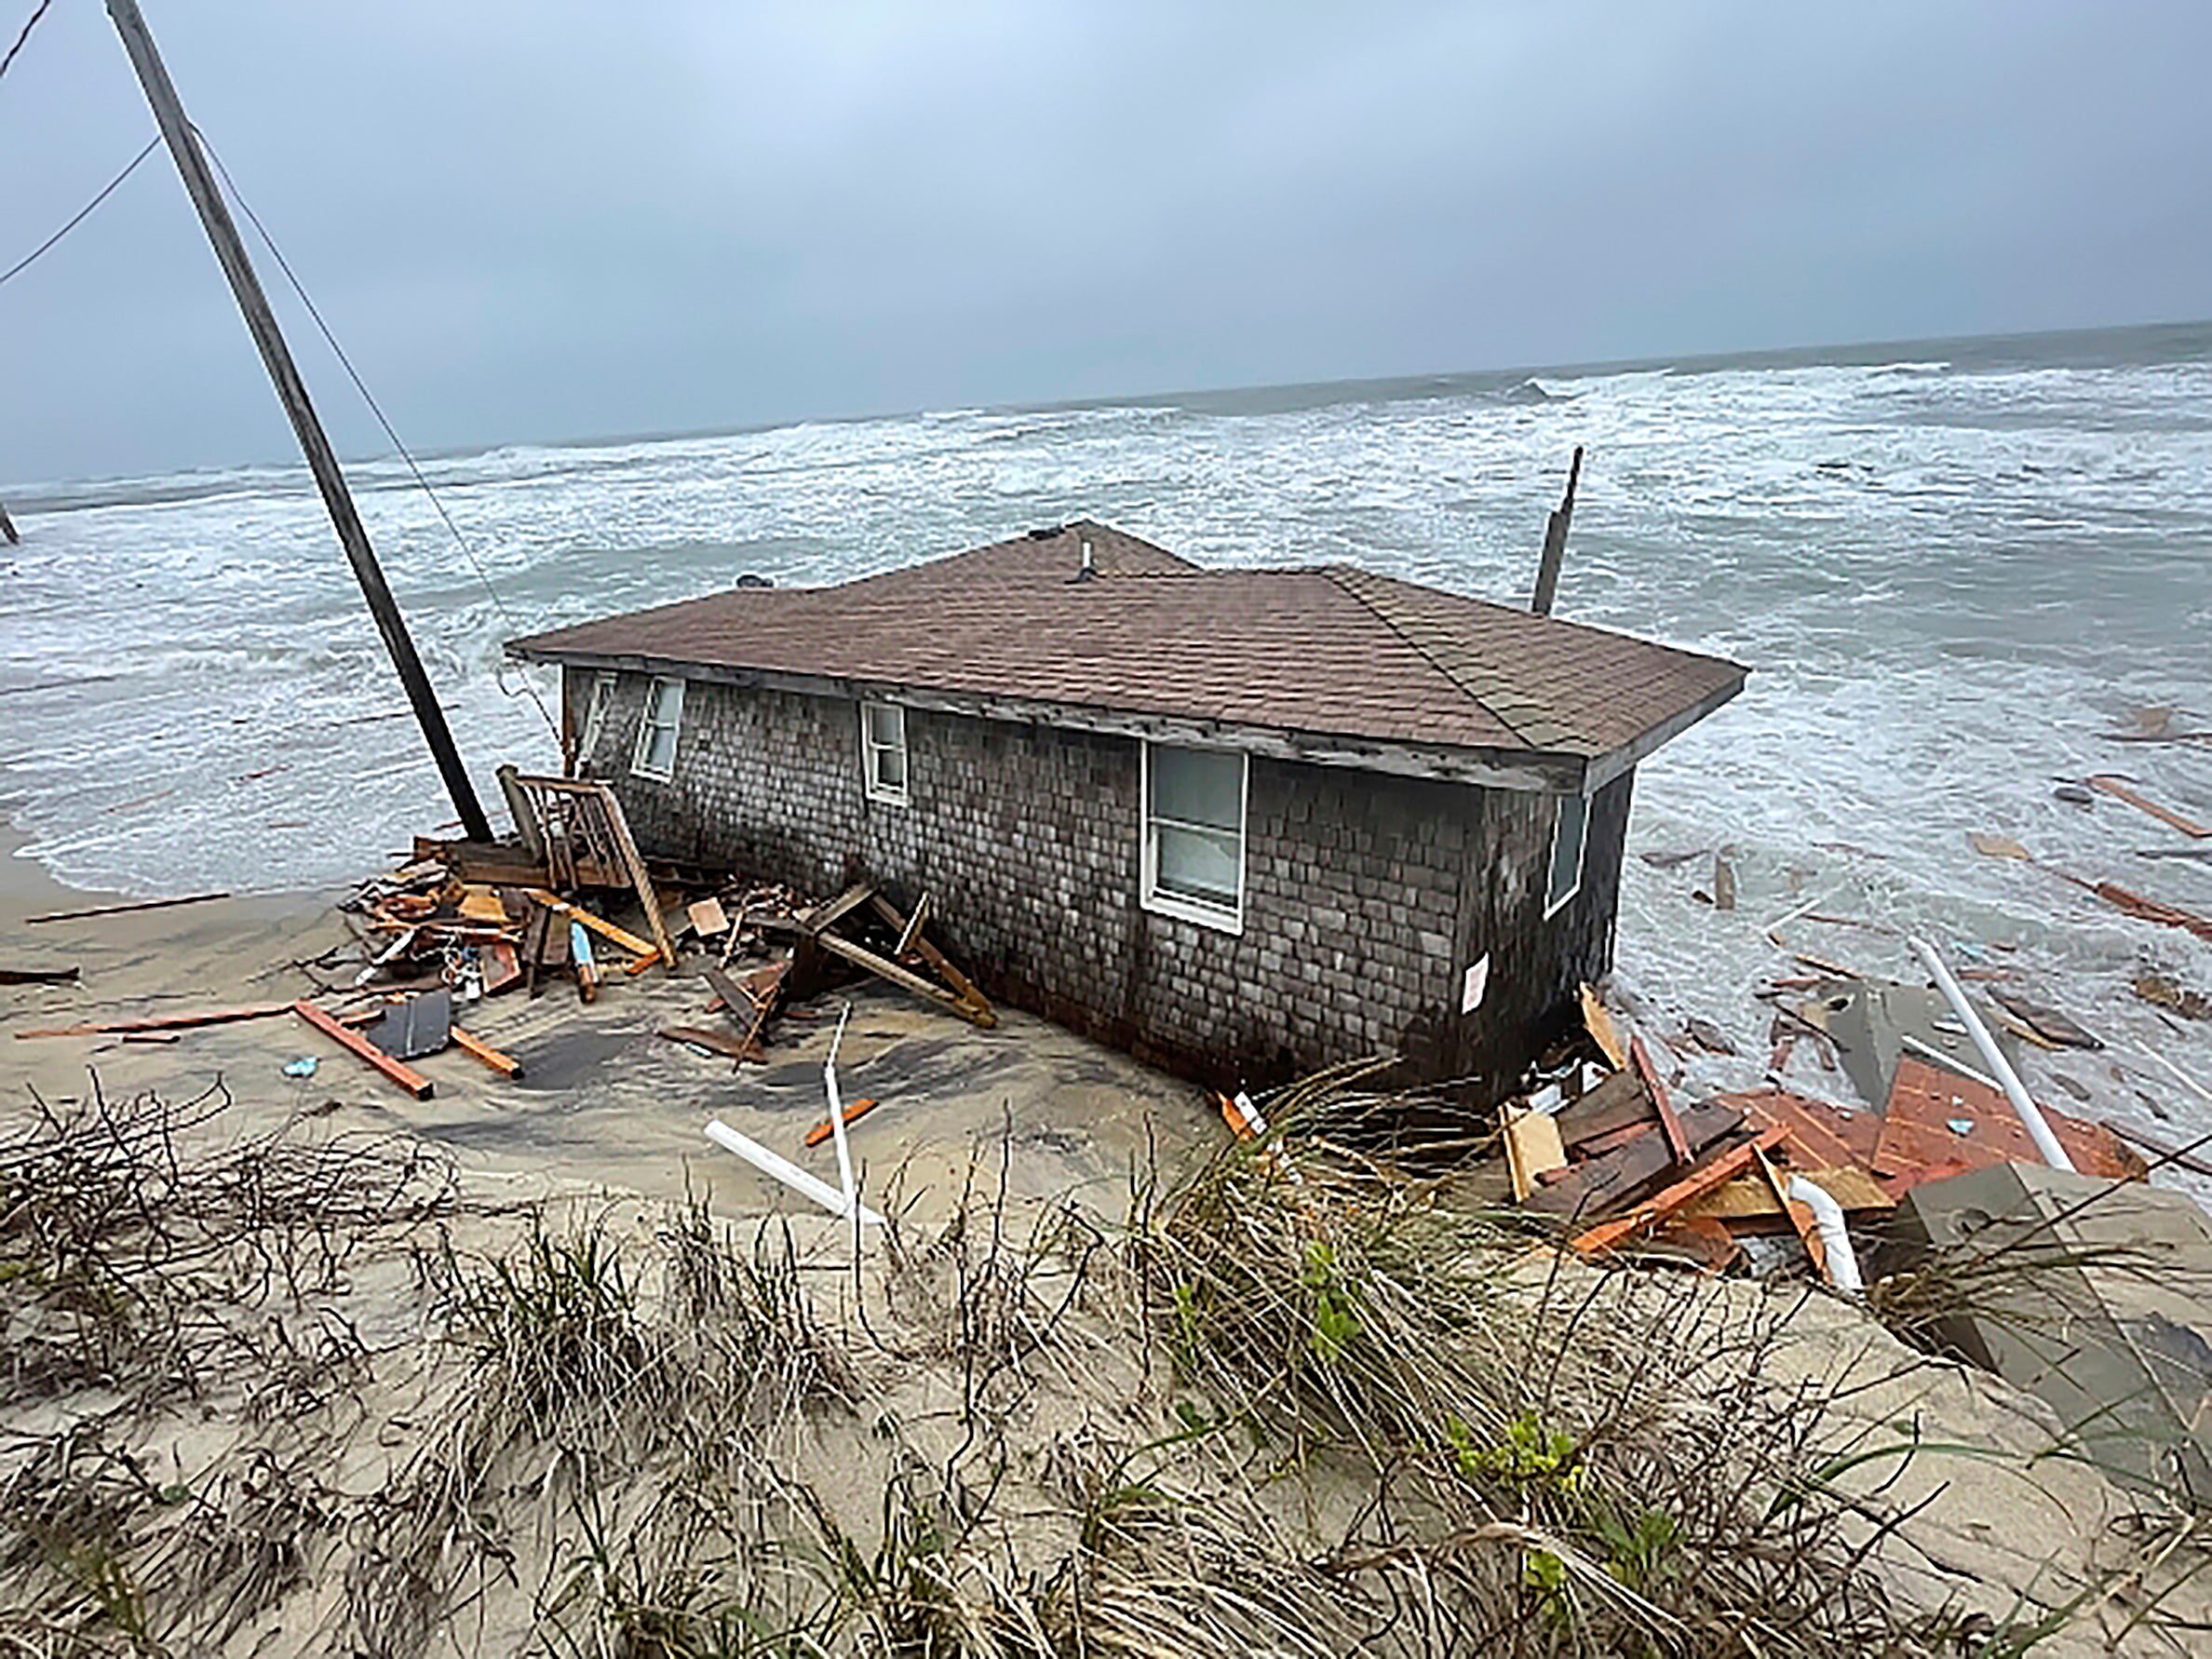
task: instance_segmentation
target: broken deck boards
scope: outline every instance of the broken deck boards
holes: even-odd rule
[[[173,1031],[273,1017],[290,1012],[295,1005],[290,1002],[250,1005],[186,1014],[142,1018],[18,1032],[13,1034],[19,1039]]]
[[[1611,1249],[1684,1209],[1689,1204],[1750,1167],[1766,1151],[1785,1139],[1783,1130],[1770,1129],[1749,1142],[1732,1148],[1650,1198],[1635,1205],[1626,1214],[1579,1234],[1571,1240],[1571,1247],[1581,1255],[1596,1254]]]
[[[401,1061],[389,1058],[358,1033],[345,1027],[325,1011],[305,1001],[297,1001],[288,1005],[300,1018],[374,1068],[418,1100],[431,1099],[436,1090],[432,1082]]]

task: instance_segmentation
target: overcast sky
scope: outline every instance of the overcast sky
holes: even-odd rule
[[[368,5],[142,0],[183,98],[410,442],[419,448],[718,427],[830,415],[1813,344],[2199,317],[2212,313],[2212,5],[2175,4],[726,4],[384,0]],[[95,475],[290,457],[291,441],[165,152],[155,155],[79,231],[0,292],[0,479]],[[152,120],[100,0],[59,0],[0,86],[0,270],[74,211],[153,135]],[[257,247],[255,254],[342,451],[384,449]],[[7,40],[34,0],[0,0]]]

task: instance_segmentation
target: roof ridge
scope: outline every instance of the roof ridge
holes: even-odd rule
[[[1531,741],[1517,723],[1503,715],[1422,641],[1415,637],[1353,584],[1344,579],[1347,575],[1368,578],[1379,575],[1355,564],[1340,561],[1319,567],[1322,573],[1366,610],[1446,679],[1482,711],[1531,749],[1547,747]]]

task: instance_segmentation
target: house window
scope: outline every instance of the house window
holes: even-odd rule
[[[618,677],[610,671],[595,674],[591,684],[576,755],[578,768],[587,765],[597,748],[603,731],[606,715]]]
[[[1241,933],[1248,762],[1244,754],[1146,744],[1144,749],[1144,805],[1140,897],[1144,908],[1229,932]]]
[[[903,806],[909,803],[908,758],[903,707],[865,701],[861,706],[865,792],[870,799]]]
[[[1547,919],[1579,893],[1589,809],[1588,799],[1581,796],[1557,796],[1557,812],[1550,853],[1544,910]]]
[[[683,701],[684,681],[656,678],[650,682],[644,712],[640,727],[630,770],[637,775],[666,781],[672,777]]]

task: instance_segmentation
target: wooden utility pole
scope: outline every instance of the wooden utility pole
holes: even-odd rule
[[[156,47],[134,0],[107,0],[107,7],[156,117],[162,133],[289,418],[348,560],[432,752],[467,837],[487,842],[492,837],[433,690],[361,524],[340,467]]]
[[[1536,614],[1548,615],[1552,609],[1573,506],[1583,453],[1583,446],[1577,445],[1573,452],[1570,473],[1561,506],[1549,515],[1537,581],[1531,609]]]

